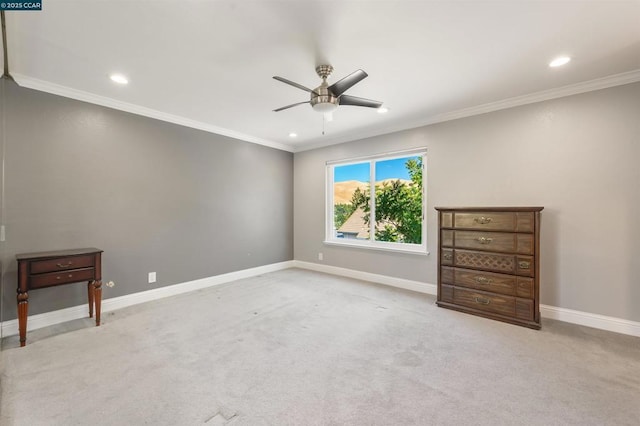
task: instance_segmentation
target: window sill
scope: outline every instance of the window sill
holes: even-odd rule
[[[329,245],[363,249],[381,251],[399,253],[415,255],[422,256],[427,256],[430,254],[425,248],[421,247],[413,247],[409,248],[409,247],[404,248],[400,247],[389,247],[367,244],[356,243],[331,240],[326,240],[322,242],[326,245]]]

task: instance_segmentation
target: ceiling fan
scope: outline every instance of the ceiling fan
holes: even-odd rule
[[[331,113],[340,105],[347,105],[374,108],[381,108],[382,102],[372,100],[353,96],[346,95],[343,93],[368,76],[368,74],[360,69],[354,72],[333,84],[329,85],[327,80],[334,68],[330,65],[320,65],[316,67],[316,72],[322,80],[321,84],[313,90],[289,80],[275,75],[273,78],[279,81],[310,93],[310,101],[300,102],[285,106],[274,110],[274,112],[278,112],[293,107],[304,104],[310,104],[314,110],[323,113],[331,120]]]

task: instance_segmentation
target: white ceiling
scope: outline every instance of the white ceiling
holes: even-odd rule
[[[640,80],[640,1],[277,1],[76,1],[48,0],[40,12],[6,12],[10,72],[21,85],[130,111],[292,151],[332,144],[579,91]],[[307,104],[277,113],[272,109],[309,99],[307,93],[272,79],[275,74],[312,88],[321,83],[313,68],[324,63],[333,65],[332,83],[361,67],[370,76],[350,89],[346,94],[383,101],[390,111],[380,115],[374,109],[340,106],[322,136],[323,118]],[[573,58],[567,66],[555,69],[547,67],[550,60],[562,53]],[[107,78],[113,71],[127,75],[131,84],[119,87]],[[288,136],[290,131],[299,134],[295,140]]]

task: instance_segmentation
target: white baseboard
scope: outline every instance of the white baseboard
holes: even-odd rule
[[[107,299],[102,301],[102,313],[107,312],[142,303],[218,285],[271,272],[287,269],[293,267],[310,270],[386,285],[432,295],[437,295],[437,286],[433,284],[399,278],[316,263],[292,260],[233,272],[177,284],[150,290]],[[546,305],[539,305],[542,317],[638,337],[640,337],[640,322]],[[88,314],[88,306],[84,304],[65,309],[29,316],[28,321],[28,329],[33,330],[76,319],[85,318]],[[14,319],[1,323],[0,328],[3,337],[14,335],[18,334],[18,321]]]
[[[103,313],[146,302],[214,286],[266,273],[273,272],[293,267],[294,261],[286,261],[242,270],[168,286],[112,298],[104,299],[100,308]],[[33,330],[88,316],[88,304],[81,305],[36,315],[29,316],[27,322],[28,330]],[[1,332],[4,337],[18,334],[18,320],[14,319],[1,323]]]
[[[295,267],[341,276],[367,281],[428,294],[433,295],[437,295],[437,286],[433,284],[399,278],[338,267],[315,263],[293,260],[293,266]]]
[[[540,305],[540,311],[542,317],[604,330],[640,337],[640,322],[636,322],[618,318],[546,305]],[[321,264],[294,260],[292,265],[295,267],[382,284],[433,295],[437,295],[437,285],[398,278]]]
[[[540,305],[540,311],[542,317],[604,330],[640,337],[640,322],[632,321],[614,317],[557,307],[546,305]]]

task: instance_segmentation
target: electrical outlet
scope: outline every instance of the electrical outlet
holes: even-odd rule
[[[323,254],[324,253],[320,252],[318,254],[318,260],[323,261]]]
[[[156,272],[149,272],[148,275],[148,283],[155,283],[156,281]]]

